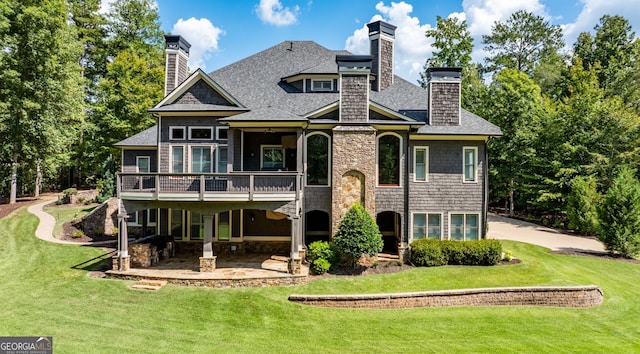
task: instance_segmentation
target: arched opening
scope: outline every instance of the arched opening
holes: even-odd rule
[[[330,241],[330,216],[327,212],[316,210],[306,212],[305,217],[305,243],[307,246],[313,242],[318,241]]]
[[[328,186],[330,183],[330,174],[331,156],[330,151],[331,144],[329,135],[322,132],[314,132],[307,135],[306,140],[306,162],[307,166],[306,183],[308,185]]]
[[[401,241],[401,214],[390,211],[386,211],[377,214],[376,220],[384,242],[382,253],[398,254],[398,245]]]

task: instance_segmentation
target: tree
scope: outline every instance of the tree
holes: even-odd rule
[[[112,38],[109,42],[112,58],[124,51],[129,51],[134,53],[146,60],[152,67],[164,65],[163,56],[164,32],[161,30],[157,5],[154,0],[117,0],[112,3],[112,11],[107,15],[108,23],[107,28]]]
[[[19,1],[9,0],[10,11],[2,10],[7,21],[2,27],[0,40],[4,47],[0,55],[0,99],[3,103],[0,107],[0,137],[8,144],[11,165],[10,190],[10,203],[16,203],[19,163],[28,163],[32,166],[39,165],[46,157],[64,150],[72,137],[73,129],[79,116],[81,105],[82,89],[77,61],[79,47],[72,27],[67,24],[67,10],[64,0],[36,1]]]
[[[340,253],[351,258],[353,266],[364,254],[374,256],[382,250],[383,244],[382,236],[377,225],[371,216],[362,205],[358,203],[354,203],[348,211],[339,225],[338,230],[333,240]]]
[[[597,235],[599,228],[599,221],[597,211],[597,206],[600,201],[601,197],[597,190],[596,179],[592,176],[585,177],[579,176],[571,180],[571,192],[567,199],[567,216],[569,220],[569,227],[585,235]]]
[[[612,185],[607,191],[599,208],[598,212],[601,222],[601,231],[598,238],[603,242],[607,250],[613,253],[617,253],[625,257],[632,257],[640,254],[640,183],[635,176],[635,171],[624,165],[619,170],[617,175],[614,179]]]
[[[471,54],[473,47],[473,40],[467,28],[466,20],[461,21],[455,17],[443,18],[437,15],[437,24],[435,29],[427,30],[425,34],[427,38],[433,38],[435,42],[431,45],[438,50],[433,52],[432,58],[427,59],[425,66],[425,72],[421,74],[420,84],[424,87],[426,83],[426,69],[430,67],[457,67],[464,68],[469,66],[472,59]]]
[[[484,48],[493,55],[485,59],[488,64],[488,71],[494,71],[506,68],[516,69],[531,75],[536,65],[546,57],[557,54],[564,45],[561,28],[556,25],[552,25],[542,17],[523,10],[519,10],[511,15],[505,23],[495,21],[490,35],[483,35]]]

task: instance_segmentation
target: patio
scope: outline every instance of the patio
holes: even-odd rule
[[[286,257],[267,254],[249,254],[247,255],[221,255],[217,257],[216,268],[213,272],[199,272],[199,257],[189,256],[178,256],[163,260],[148,268],[132,268],[126,271],[116,271],[112,270],[106,271],[107,277],[111,278],[137,281],[142,280],[163,280],[175,285],[209,287],[216,288],[273,286],[284,285],[296,285],[306,282],[309,271],[308,266],[302,265],[300,274],[288,274],[288,265]]]

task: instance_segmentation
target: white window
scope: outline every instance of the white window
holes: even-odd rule
[[[478,240],[480,237],[480,215],[477,213],[450,213],[449,234],[451,240]]]
[[[127,223],[128,226],[143,226],[143,215],[146,211],[147,215],[147,226],[156,226],[157,220],[157,209],[148,209],[144,211],[139,211],[128,214],[128,218]]]
[[[312,80],[312,91],[333,91],[333,80],[329,79],[325,79],[321,80]]]
[[[191,146],[191,173],[208,173],[212,172],[212,150],[211,146]]]
[[[218,145],[217,149],[216,150],[216,172],[219,173],[226,173],[228,172],[227,167],[227,161],[228,163],[227,155],[228,149],[226,145]]]
[[[463,182],[468,183],[472,183],[477,182],[477,171],[478,161],[477,157],[478,147],[463,147]]]
[[[412,213],[412,236],[413,240],[424,239],[422,238],[437,239],[442,239],[442,213]]]
[[[189,139],[194,140],[212,140],[213,138],[213,127],[189,127]]]
[[[170,155],[171,161],[170,163],[171,167],[171,173],[184,173],[184,146],[172,146],[171,149],[171,157]]]
[[[185,127],[177,126],[170,126],[169,129],[170,134],[169,136],[170,140],[184,140],[186,137],[185,131]]]
[[[428,147],[414,147],[414,181],[419,182],[424,182],[428,181],[428,151],[429,153]]]
[[[148,156],[138,156],[137,155],[136,160],[137,173],[150,173],[150,157]]]
[[[216,139],[219,140],[227,140],[228,138],[228,127],[224,126],[220,126],[216,127]]]
[[[275,170],[284,168],[284,156],[285,158],[283,146],[279,145],[261,145],[261,159],[260,161],[261,169],[268,170]]]
[[[195,211],[191,211],[190,222],[190,240],[200,240],[204,239],[204,219],[201,213]]]

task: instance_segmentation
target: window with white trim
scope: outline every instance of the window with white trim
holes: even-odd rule
[[[216,140],[228,140],[228,129],[230,129],[226,126],[219,126],[217,127],[216,128]]]
[[[429,151],[427,146],[415,146],[414,149],[414,181],[419,182],[424,182],[428,181],[428,157]]]
[[[150,157],[148,156],[138,156],[137,155],[136,160],[137,173],[150,173]]]
[[[217,214],[217,239],[220,241],[228,241],[230,237],[231,233],[231,213],[228,211]]]
[[[127,223],[128,226],[143,226],[143,213],[146,212],[147,214],[147,226],[156,226],[157,220],[157,209],[148,209],[144,211],[139,211],[128,214],[128,218]]]
[[[400,162],[401,144],[402,140],[400,136],[394,133],[385,133],[378,136],[377,143],[377,150],[378,154],[377,158],[378,166],[378,186],[400,186]]]
[[[470,183],[477,182],[478,152],[478,147],[463,147],[463,182]]]
[[[449,234],[451,240],[478,240],[480,237],[480,215],[477,213],[450,213]]]
[[[280,145],[261,145],[261,159],[260,161],[261,169],[267,170],[271,170],[282,169],[284,166],[284,148]]]
[[[204,219],[201,213],[195,211],[191,211],[190,222],[190,240],[200,240],[204,239]]]
[[[228,149],[226,145],[218,145],[217,149],[216,150],[216,173],[227,173],[227,165],[228,159],[227,157]]]
[[[191,146],[191,173],[210,173],[212,170],[212,150],[211,146]]]
[[[442,213],[413,213],[412,216],[413,219],[412,224],[412,236],[413,240],[424,239],[422,238],[437,239],[442,239]]]
[[[330,138],[327,134],[320,132],[314,132],[306,136],[306,162],[307,166],[306,177],[306,184],[309,185],[325,186],[329,185],[330,167],[330,160],[331,162],[330,151],[331,146],[330,142]]]
[[[333,80],[329,79],[325,79],[319,80],[313,79],[312,82],[312,91],[319,91],[323,92],[329,91],[333,91]]]
[[[213,127],[189,127],[189,139],[194,140],[213,140]]]
[[[172,126],[170,127],[169,128],[169,139],[172,140],[184,140],[186,137],[185,131],[185,127],[181,126]]]
[[[184,146],[171,146],[171,173],[184,173]]]

